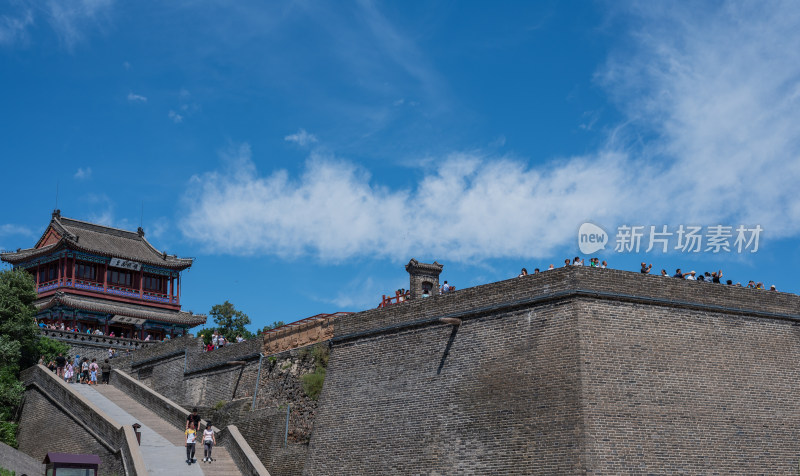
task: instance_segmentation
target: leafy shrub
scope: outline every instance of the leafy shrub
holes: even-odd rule
[[[326,368],[318,366],[314,372],[303,375],[303,388],[307,396],[313,400],[318,400],[323,386],[326,373]]]

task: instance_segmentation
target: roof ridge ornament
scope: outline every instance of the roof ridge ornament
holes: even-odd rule
[[[138,226],[137,232],[138,236],[142,237],[146,236],[145,235],[144,229],[140,226],[139,228]]]
[[[54,209],[54,211],[52,213],[52,218],[55,219],[60,219],[61,217],[61,213],[60,209]]]

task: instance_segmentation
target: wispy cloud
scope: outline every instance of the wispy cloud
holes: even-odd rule
[[[67,49],[71,49],[78,43],[84,40],[88,28],[101,26],[107,19],[114,0],[47,0],[44,5],[49,22],[60,39]]]
[[[306,130],[301,128],[295,133],[284,137],[285,141],[296,143],[302,147],[305,147],[318,141],[316,136],[307,132]]]
[[[347,310],[352,309],[367,309],[375,306],[376,297],[387,291],[371,277],[366,277],[365,279],[359,278],[352,280],[341,287],[334,299],[321,299],[322,302],[335,305],[337,309]],[[316,295],[311,295],[310,298],[320,300],[320,297]]]
[[[134,92],[129,92],[128,96],[127,97],[128,101],[133,102],[140,102],[142,103],[147,102],[147,97],[140,95],[132,93]]]
[[[557,159],[543,165],[531,165],[531,160],[483,151],[456,151],[432,157],[434,166],[419,170],[418,180],[403,188],[392,187],[353,162],[312,152],[301,175],[293,176],[283,169],[259,173],[246,145],[227,155],[225,168],[193,177],[183,202],[188,214],[180,225],[183,235],[206,246],[210,251],[239,254],[270,254],[287,258],[309,255],[333,262],[357,256],[382,256],[401,260],[420,252],[454,261],[507,257],[542,257],[573,241],[579,224],[588,219],[604,224],[663,224],[675,223],[728,224],[761,224],[772,238],[800,234],[800,202],[796,198],[796,184],[800,182],[800,14],[794,3],[744,4],[732,2],[694,9],[642,6],[633,12],[631,41],[618,49],[598,74],[598,79],[627,115],[597,151],[582,156]]]
[[[184,116],[178,113],[173,110],[169,110],[168,117],[175,123],[179,123],[183,122]]]
[[[2,224],[0,227],[0,236],[18,235],[29,236],[33,236],[33,232],[28,228],[24,226],[12,224]]]
[[[18,42],[26,41],[27,37],[27,31],[28,27],[34,24],[34,17],[31,10],[26,9],[17,16],[12,16],[6,15],[0,16],[0,45],[12,45]]]
[[[0,45],[11,45],[28,40],[30,27],[35,24],[40,17],[50,24],[63,46],[70,51],[77,44],[85,39],[88,30],[102,28],[109,18],[114,0],[20,0],[12,3],[11,10],[17,10],[16,14],[0,16]]]
[[[85,168],[79,168],[73,176],[75,179],[82,180],[86,180],[90,178],[91,178],[92,172],[92,171],[91,167],[87,167]]]
[[[107,226],[115,226],[115,220],[114,213],[115,205],[112,199],[108,196],[104,194],[99,194],[91,193],[84,197],[85,201],[89,203],[91,211],[88,213],[87,221]]]

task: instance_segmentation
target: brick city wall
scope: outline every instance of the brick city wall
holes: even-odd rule
[[[793,398],[800,390],[800,297],[790,294],[686,281],[614,270],[571,267],[472,288],[338,318],[330,362],[305,467],[305,474],[557,474],[684,473],[793,474],[797,470],[800,405]],[[463,319],[459,328],[437,321],[442,317]]]
[[[120,449],[126,445],[123,429],[114,425],[107,420],[92,406],[71,390],[43,366],[33,366],[23,372],[22,376],[26,389],[23,402],[18,437],[19,449],[36,460],[43,461],[47,452],[58,452],[80,454],[97,454],[101,459],[99,475],[124,474],[123,453]]]

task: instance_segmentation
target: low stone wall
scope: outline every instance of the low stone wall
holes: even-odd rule
[[[220,432],[217,440],[220,445],[226,448],[242,474],[246,476],[270,476],[270,474],[250,447],[235,425],[228,425],[224,430]]]
[[[0,468],[15,472],[18,475],[26,474],[29,476],[43,476],[45,473],[45,466],[42,462],[31,457],[26,454],[3,443],[0,443]]]
[[[70,346],[70,356],[74,357],[76,354],[90,359],[95,358],[101,361],[108,357],[108,352],[112,347],[120,357],[125,355],[131,351],[143,349],[158,346],[161,342],[154,342],[95,335],[57,330],[47,329],[40,329],[41,335],[64,343]]]
[[[26,388],[18,437],[20,450],[37,460],[43,460],[47,452],[82,453],[99,455],[101,459],[100,474],[126,474],[130,476],[144,476],[148,474],[131,428],[121,426],[105,413],[72,389],[41,364],[22,371],[21,377]]]

